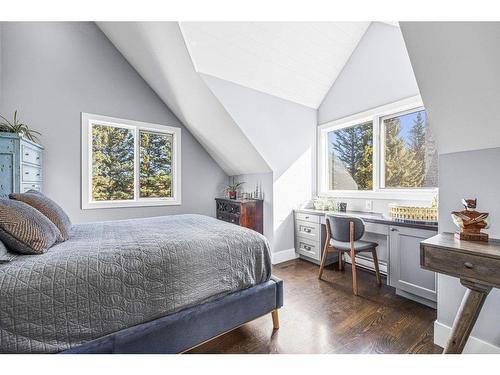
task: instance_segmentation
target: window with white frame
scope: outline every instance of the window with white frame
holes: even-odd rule
[[[97,208],[162,205],[181,204],[180,189],[180,140],[181,132],[179,128],[96,115],[82,113],[82,208]]]
[[[438,185],[437,149],[430,125],[420,98],[415,97],[319,126],[318,164],[319,190],[321,194],[360,195],[391,193],[395,198],[400,193],[407,194],[434,194]]]

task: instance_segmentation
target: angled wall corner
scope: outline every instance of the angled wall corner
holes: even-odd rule
[[[311,198],[315,189],[315,164],[316,122],[316,110],[218,78],[201,74],[205,82],[272,169],[272,218],[272,252],[291,251],[294,247],[293,209]],[[246,176],[239,176],[241,180]]]
[[[428,115],[434,126],[440,154],[500,147],[500,112],[497,107],[500,100],[500,76],[497,71],[500,64],[500,22],[401,22],[401,28],[408,52]]]
[[[270,168],[204,83],[195,70],[177,22],[98,22],[98,25],[108,38],[142,77],[175,114],[228,175],[269,172]]]
[[[412,68],[400,29],[395,26],[379,22],[372,22],[349,59],[322,102],[318,110],[318,123],[322,124],[383,105],[420,94],[419,89]]]

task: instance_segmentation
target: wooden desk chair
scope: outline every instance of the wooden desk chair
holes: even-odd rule
[[[358,295],[356,267],[355,255],[360,252],[369,251],[372,253],[375,269],[377,286],[381,286],[381,281],[378,260],[376,249],[378,245],[376,242],[362,241],[361,239],[365,231],[365,227],[363,222],[360,218],[336,215],[327,215],[326,222],[326,232],[327,232],[325,244],[322,256],[318,278],[321,279],[328,252],[338,252],[339,260],[339,271],[343,271],[343,253],[348,251],[351,258],[352,268],[352,287],[354,295]]]

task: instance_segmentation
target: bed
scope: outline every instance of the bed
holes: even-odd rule
[[[160,217],[74,225],[69,240],[55,245],[45,254],[19,256],[10,262],[0,265],[0,353],[179,353],[261,316],[272,313],[274,328],[278,328],[277,310],[283,305],[282,281],[272,277],[269,246],[265,238],[257,232],[201,215],[176,215]]]

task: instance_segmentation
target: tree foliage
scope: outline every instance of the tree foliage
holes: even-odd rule
[[[406,124],[405,133],[401,128],[401,119],[404,115],[384,120],[384,138],[385,186],[389,188],[413,188],[427,186],[428,180],[435,185],[437,171],[434,159],[436,154],[435,145],[429,132],[429,127],[422,115],[423,111],[408,115],[412,117],[412,125]],[[334,131],[330,149],[330,158],[337,158],[341,163],[342,167],[350,176],[359,190],[372,190],[373,172],[373,131],[372,122]],[[334,170],[334,163],[331,164],[333,178],[340,177],[340,171]]]
[[[368,190],[372,189],[373,157],[373,131],[372,122],[339,130],[335,132],[335,139],[332,143],[333,153],[332,157],[337,157],[342,163],[355,182],[359,190]]]
[[[171,167],[172,163],[172,137],[168,135],[141,131],[140,136],[140,197],[171,197],[172,193],[171,189],[172,183]]]
[[[92,146],[92,192],[93,200],[97,201],[118,200],[130,200],[134,198],[134,139],[132,131],[128,129],[99,125],[93,125],[92,130],[93,141]]]
[[[408,145],[400,134],[401,129],[399,117],[385,120],[385,183],[386,187],[420,187],[424,176],[423,169],[425,165],[423,159],[419,159],[415,151],[417,146],[412,142]]]
[[[129,129],[100,125],[93,125],[92,130],[92,197],[94,201],[125,200],[134,200],[134,178],[135,174],[134,159],[134,133]],[[139,180],[140,189],[139,196],[145,198],[172,197],[172,136],[152,132],[140,131]]]

